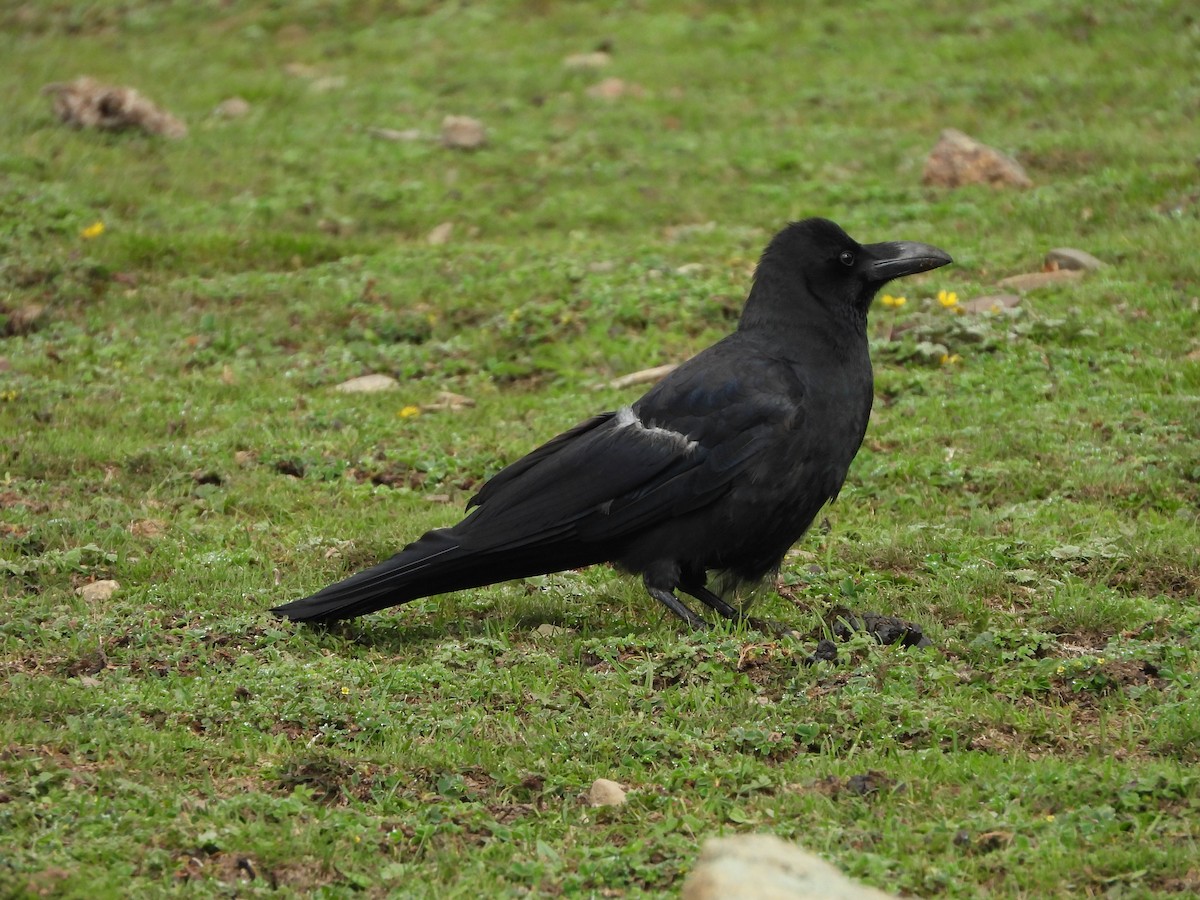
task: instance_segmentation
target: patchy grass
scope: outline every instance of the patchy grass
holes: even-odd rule
[[[862,879],[896,892],[949,897],[1191,896],[1200,891],[1199,607],[1200,187],[1194,159],[1200,92],[1186,80],[1200,37],[1186,3],[873,4],[869,11],[650,4],[635,11],[517,1],[479,4],[31,3],[0,8],[1,83],[11,103],[0,125],[0,640],[1,894],[14,895],[651,895],[676,890],[706,836],[762,830],[800,841]],[[730,629],[687,635],[626,580],[600,567],[438,598],[329,631],[281,625],[262,612],[373,561],[427,528],[451,523],[480,482],[541,440],[636,393],[592,388],[626,371],[684,358],[731,328],[762,242],[786,219],[829,214],[862,239],[919,238],[948,248],[958,265],[902,284],[908,303],[873,311],[877,409],[846,490],[757,603],[813,636],[806,645]],[[40,86],[84,74],[136,86],[190,123],[184,141],[70,131],[54,122]],[[1018,156],[1037,185],[1027,192],[922,189],[920,161],[944,126],[959,127]],[[1085,248],[1110,264],[1082,280],[1030,294],[1013,310],[962,316],[935,299],[941,289],[975,300],[1063,244]],[[836,605],[895,614],[922,624],[936,650],[843,643],[839,664],[802,665]],[[445,114],[481,117],[491,141],[472,154],[442,149],[435,137]],[[370,371],[396,375],[402,389],[370,397],[337,394],[331,385]],[[579,799],[597,776],[631,788],[626,807],[595,811]],[[474,408],[400,416],[446,389],[474,398]],[[611,44],[607,71],[568,71],[563,56]],[[86,604],[75,589],[103,577],[122,584],[111,598]],[[586,88],[611,75],[639,88],[610,102]],[[251,102],[245,119],[220,119],[211,110],[233,94]],[[418,129],[429,138],[397,143],[372,136],[373,128]],[[454,223],[448,244],[424,240],[442,222]]]

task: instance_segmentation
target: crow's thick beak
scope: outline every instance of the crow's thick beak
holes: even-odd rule
[[[869,271],[871,280],[880,285],[893,279],[938,268],[952,262],[952,258],[945,252],[931,245],[915,242],[899,241],[871,244],[864,247],[874,259]]]

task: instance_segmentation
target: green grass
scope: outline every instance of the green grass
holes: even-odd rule
[[[707,836],[764,830],[801,842],[864,881],[928,897],[1188,897],[1200,891],[1200,522],[1200,177],[1197,173],[1200,27],[1187,3],[750,4],[356,3],[143,3],[0,3],[0,88],[0,405],[0,895],[96,897],[192,895],[634,896],[676,892]],[[328,632],[281,624],[263,612],[379,558],[428,528],[452,523],[480,481],[557,431],[638,393],[595,387],[622,373],[687,357],[732,328],[760,246],[787,219],[830,215],[863,241],[909,238],[945,246],[957,265],[895,286],[909,303],[872,312],[878,399],[867,438],[840,498],[758,599],[762,612],[813,634],[806,644],[731,629],[688,635],[631,581],[601,567],[427,600]],[[84,74],[137,87],[189,121],[184,141],[70,131],[54,121],[40,86]],[[1037,186],[1024,192],[922,188],[921,161],[943,127],[958,127],[1021,158]],[[1062,245],[1085,248],[1110,264],[1079,282],[1030,294],[1011,315],[955,316],[932,299],[942,288],[973,300]],[[938,650],[842,644],[840,665],[803,666],[829,610],[840,604],[918,621]],[[433,139],[445,114],[473,114],[488,123],[490,144],[474,153],[445,150]],[[597,776],[631,788],[626,807],[592,810],[579,799]],[[331,386],[370,371],[401,379],[393,393],[351,397]],[[606,72],[568,71],[560,60],[609,40],[616,50]],[[474,398],[475,408],[400,416],[446,389]],[[608,75],[643,88],[609,103],[585,92]],[[86,604],[75,588],[104,577],[122,584],[109,600]],[[371,127],[418,128],[432,139],[398,144],[370,136]],[[220,120],[210,110],[233,94],[253,104],[246,119]],[[323,92],[284,68],[294,62],[343,83]],[[424,236],[453,221],[450,243],[433,247]]]

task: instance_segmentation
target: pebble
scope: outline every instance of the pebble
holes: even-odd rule
[[[439,224],[432,229],[426,237],[426,242],[431,245],[437,246],[446,244],[450,239],[455,225],[451,222],[447,221]]]
[[[796,845],[769,834],[748,834],[710,839],[704,844],[699,861],[682,885],[681,900],[884,900],[895,896],[852,881],[828,862]]]
[[[357,377],[348,380],[335,386],[334,390],[345,393],[375,393],[393,389],[398,386],[398,381],[390,376],[376,373]]]
[[[1093,255],[1085,251],[1073,248],[1056,248],[1049,251],[1046,256],[1046,264],[1048,268],[1062,270],[1095,271],[1105,267],[1105,263]]]
[[[76,594],[80,596],[86,603],[101,602],[107,600],[120,588],[120,584],[115,580],[109,579],[105,580],[99,580],[82,586],[76,590]]]
[[[237,96],[233,96],[220,102],[214,110],[214,115],[221,118],[232,119],[244,118],[251,110],[251,104],[243,98]]]
[[[588,804],[593,807],[618,806],[625,804],[626,800],[626,793],[622,786],[616,782],[603,778],[598,778],[593,783],[586,796]]]
[[[926,159],[922,180],[924,184],[952,188],[973,184],[987,184],[992,186],[1025,188],[1032,187],[1032,182],[1021,165],[1013,158],[955,129],[946,129],[941,134],[939,140]]]
[[[476,149],[484,145],[487,141],[486,128],[482,122],[471,117],[448,115],[443,120],[441,128],[441,139],[444,146],[454,149]]]

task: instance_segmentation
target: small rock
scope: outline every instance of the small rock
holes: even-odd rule
[[[1082,250],[1071,248],[1055,248],[1048,252],[1046,258],[1046,267],[1051,270],[1072,270],[1095,271],[1105,267],[1105,263],[1093,255]]]
[[[594,781],[585,798],[589,805],[594,807],[615,806],[623,805],[626,801],[626,793],[620,784],[608,779],[599,778]]]
[[[82,586],[76,590],[76,594],[80,596],[86,603],[101,602],[109,599],[120,587],[119,581],[111,580],[100,580]]]
[[[421,409],[425,411],[455,411],[476,406],[475,399],[449,391],[441,391],[436,394],[435,400],[429,403],[422,404]]]
[[[600,50],[590,52],[573,54],[564,58],[563,62],[564,68],[575,70],[605,68],[611,61],[611,55],[607,52]]]
[[[252,451],[240,450],[235,452],[234,457],[235,464],[241,468],[245,468],[253,465],[256,460],[256,454]]]
[[[994,186],[1027,188],[1032,186],[1032,182],[1020,164],[1009,156],[954,129],[945,129],[926,160],[922,179],[924,184],[954,188],[971,184],[989,184]]]
[[[431,245],[445,245],[449,240],[453,231],[454,224],[448,221],[439,224],[432,229],[426,237],[426,242]]]
[[[480,121],[471,117],[447,115],[443,120],[441,128],[441,139],[444,146],[454,149],[476,149],[484,145],[487,140],[485,125]]]
[[[375,393],[393,389],[398,386],[398,381],[390,376],[383,374],[370,374],[350,379],[335,386],[334,390],[345,393]]]
[[[1008,277],[997,282],[998,286],[1017,291],[1026,292],[1072,281],[1077,280],[1083,276],[1084,271],[1073,269],[1061,269],[1052,271],[1021,274]]]
[[[221,118],[232,119],[242,118],[249,114],[251,107],[250,103],[243,98],[235,96],[226,99],[219,103],[214,110],[214,115]]]
[[[687,277],[704,272],[704,265],[701,263],[688,263],[680,266],[675,269],[675,274]]]
[[[887,900],[894,896],[854,882],[828,863],[795,844],[787,843],[772,835],[760,834],[711,839],[705,843],[696,866],[683,883],[681,900]]]
[[[1020,303],[1021,297],[1016,294],[997,294],[995,295],[988,295],[960,304],[960,309],[965,313],[995,313],[1007,308],[1015,307]]]
[[[549,623],[543,623],[534,629],[534,633],[540,636],[549,637],[554,637],[566,633],[569,629]]]
[[[627,95],[638,97],[644,96],[645,92],[641,86],[626,82],[622,79],[614,77],[604,79],[598,83],[587,88],[585,93],[590,97],[607,100],[615,100]]]

